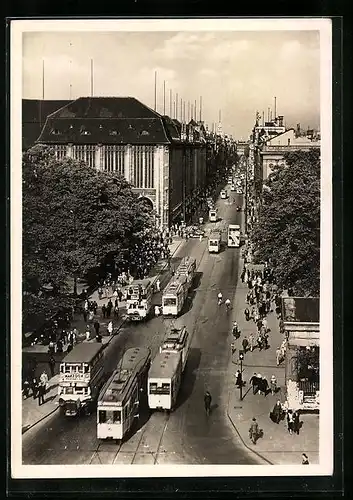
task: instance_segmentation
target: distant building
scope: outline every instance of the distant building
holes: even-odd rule
[[[319,410],[320,402],[320,377],[319,356],[320,334],[319,311],[320,298],[292,297],[287,297],[282,299],[282,315],[284,326],[286,339],[285,372],[286,394],[288,404],[290,409],[297,410]]]
[[[302,150],[307,151],[313,148],[320,148],[320,141],[311,139],[307,136],[298,136],[295,130],[292,128],[265,141],[260,151],[262,176],[263,180],[267,179],[275,166],[280,166],[285,164],[284,157],[285,153],[286,153],[298,150]]]
[[[155,210],[160,227],[168,227],[172,222],[184,218],[188,204],[206,183],[206,142],[202,125],[196,123],[183,124],[154,111],[133,97],[80,97],[48,115],[37,142],[52,146],[58,159],[66,156],[85,161],[88,165],[99,170],[119,173],[133,186],[133,190]]]

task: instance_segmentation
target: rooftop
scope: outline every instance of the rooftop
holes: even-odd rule
[[[73,363],[77,362],[82,363],[89,363],[99,351],[103,349],[104,345],[100,343],[93,343],[83,342],[76,345],[72,350],[72,351],[65,356],[62,361],[64,363]]]
[[[162,352],[157,354],[152,363],[149,372],[149,378],[171,378],[175,373],[179,363],[181,362],[181,352]]]
[[[286,298],[282,298],[282,306],[283,322],[288,322],[319,323],[319,315],[320,311],[319,298],[313,297],[288,297]]]

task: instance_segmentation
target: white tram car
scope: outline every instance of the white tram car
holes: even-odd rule
[[[181,352],[182,356],[182,371],[184,371],[188,357],[190,348],[191,341],[191,337],[187,331],[185,326],[179,329],[173,326],[166,334],[162,343],[160,347],[160,352]]]
[[[98,439],[114,439],[120,442],[132,426],[135,418],[139,418],[139,407],[145,403],[147,409],[147,384],[148,372],[151,362],[151,358],[150,349],[143,347],[135,347],[127,350],[118,364],[115,370],[100,392],[97,409],[97,435]]]
[[[191,257],[184,257],[177,268],[176,272],[164,290],[162,296],[162,314],[165,316],[178,316],[183,307],[196,272],[196,259]]]
[[[192,257],[188,256],[185,256],[181,261],[178,267],[176,272],[176,276],[185,276],[187,279],[187,284],[189,288],[190,288],[195,275],[196,269],[196,259]]]
[[[163,410],[173,410],[176,402],[181,383],[182,373],[182,355],[180,351],[178,352],[161,352],[156,355],[151,365],[148,376],[148,405],[150,409]]]

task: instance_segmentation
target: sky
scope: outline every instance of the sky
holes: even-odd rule
[[[163,93],[165,80],[166,97],[165,113],[170,115],[170,89],[172,89],[172,102],[178,92],[178,115],[180,119],[180,99],[186,102],[186,116],[189,103],[197,102],[197,115],[199,119],[199,102],[202,95],[202,118],[210,129],[221,118],[223,132],[237,139],[248,139],[254,124],[256,111],[265,112],[265,120],[270,107],[274,117],[274,99],[276,95],[277,115],[283,115],[286,126],[319,127],[320,119],[320,34],[318,30],[299,31],[203,31],[85,32],[71,31],[24,32],[22,40],[23,71],[22,76],[22,97],[42,99],[43,91],[42,69],[44,60],[44,99],[70,99],[91,95],[91,58],[93,62],[93,96],[134,96],[148,106],[154,108],[155,71],[157,74],[157,112],[164,113]]]

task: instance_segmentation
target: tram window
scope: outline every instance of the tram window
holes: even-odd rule
[[[170,384],[168,383],[162,383],[162,390],[161,392],[165,394],[169,394],[170,392]]]
[[[176,298],[164,298],[164,305],[167,306],[175,306],[177,302]]]
[[[64,369],[65,371],[65,373],[71,373],[71,366],[69,365],[65,365]]]
[[[90,365],[86,364],[84,366],[84,373],[87,373],[85,374],[89,373],[89,366]]]
[[[73,387],[66,387],[65,392],[65,394],[69,394],[69,395],[74,393],[73,391]]]
[[[113,411],[113,423],[119,423],[120,425],[121,421],[121,411],[119,410],[117,411]]]
[[[76,386],[75,390],[75,394],[83,394],[84,391],[83,388],[77,388]]]
[[[106,423],[106,411],[102,410],[100,410],[99,413],[99,423]]]
[[[149,386],[149,390],[151,394],[152,394],[157,392],[157,383],[150,383]]]

